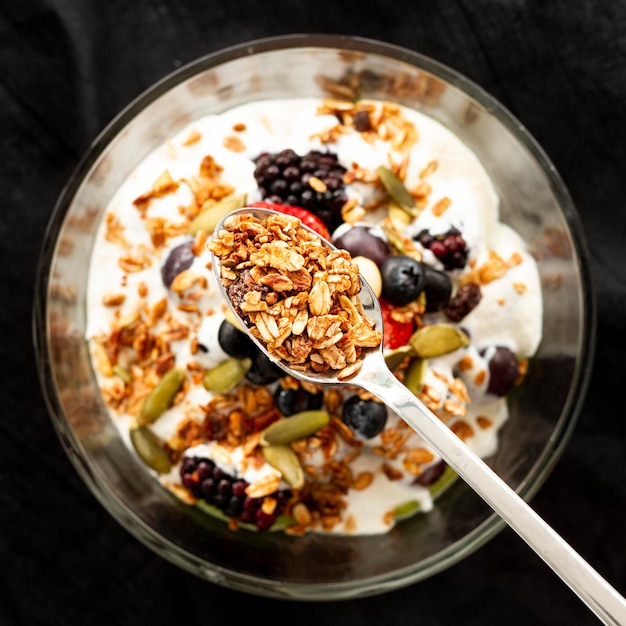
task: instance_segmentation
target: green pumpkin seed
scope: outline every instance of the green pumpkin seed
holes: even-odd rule
[[[247,197],[246,193],[241,195],[231,196],[224,199],[210,206],[198,214],[192,221],[189,226],[188,231],[191,235],[195,235],[198,231],[213,232],[222,217],[234,210],[244,207],[246,202]]]
[[[434,499],[441,495],[452,485],[456,482],[458,476],[454,470],[447,465],[443,474],[434,484],[428,487],[431,497]],[[419,502],[414,500],[410,500],[397,505],[394,509],[394,517],[398,521],[409,517],[417,512],[421,508]]]
[[[286,445],[313,434],[328,424],[330,420],[330,416],[326,411],[320,410],[310,410],[295,414],[287,418],[283,418],[273,423],[264,430],[261,435],[261,445]]]
[[[403,382],[406,387],[414,394],[416,395],[420,392],[422,385],[422,381],[426,368],[427,359],[416,358],[411,361],[406,371]]]
[[[186,371],[182,368],[175,367],[166,372],[144,401],[138,419],[138,425],[144,425],[152,423],[158,419],[171,405],[175,397],[182,385],[186,375]]]
[[[171,468],[171,462],[159,439],[148,426],[139,426],[130,430],[130,437],[132,445],[139,456],[147,465],[160,474],[164,474],[169,472]]]
[[[390,351],[385,354],[385,360],[386,364],[389,369],[393,370],[400,366],[403,362],[408,356],[414,356],[414,353],[411,347],[407,345],[408,346],[401,346]]]
[[[411,222],[414,216],[414,211],[408,210],[403,206],[395,203],[391,203],[387,208],[387,212],[392,221],[397,221],[406,226]]]
[[[376,169],[381,182],[393,200],[406,210],[416,209],[415,200],[401,180],[388,168],[385,166],[380,166]]]
[[[252,366],[252,360],[248,358],[239,359],[234,357],[230,357],[207,372],[203,379],[203,386],[209,391],[216,393],[226,393],[232,390],[245,376]]]
[[[291,447],[287,445],[268,445],[261,448],[265,459],[269,464],[281,473],[283,479],[294,489],[300,489],[304,484],[304,473],[298,457]]]
[[[446,465],[444,472],[440,478],[435,483],[429,487],[429,492],[434,499],[442,494],[458,480],[458,475],[450,466]]]
[[[113,368],[113,373],[122,379],[125,383],[130,384],[132,381],[132,376],[130,370],[122,367],[116,364]]]
[[[440,356],[454,351],[469,344],[469,338],[463,331],[451,325],[443,324],[434,324],[424,326],[417,330],[412,336],[409,341],[409,345],[414,351],[416,355],[422,358],[430,358]]]
[[[407,250],[401,238],[396,231],[384,225],[380,225],[388,241],[391,246],[398,254],[403,255],[407,255]]]
[[[416,513],[420,508],[420,503],[415,500],[412,500],[401,503],[394,508],[394,518],[398,521],[409,517]]]

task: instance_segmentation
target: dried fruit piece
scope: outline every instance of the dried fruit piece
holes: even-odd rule
[[[262,432],[261,439],[262,445],[285,445],[309,436],[313,434],[328,424],[330,420],[330,416],[326,411],[320,410],[303,411],[288,418],[284,418],[273,423]]]
[[[482,297],[482,293],[479,285],[471,282],[460,285],[456,293],[448,302],[444,307],[443,311],[450,320],[458,323],[474,309],[479,304]]]
[[[463,331],[453,326],[444,324],[433,324],[424,326],[417,330],[409,340],[409,344],[414,351],[416,355],[422,358],[430,358],[440,356],[454,351],[469,344],[469,338]]]
[[[230,196],[211,206],[197,215],[192,221],[189,226],[188,231],[191,235],[195,235],[199,231],[203,231],[209,233],[213,232],[215,228],[223,216],[237,209],[242,208],[245,204],[247,196],[246,193],[234,196]]]
[[[164,474],[169,472],[171,468],[171,462],[159,439],[148,426],[139,426],[130,430],[130,440],[135,450],[141,459],[151,468],[160,474]]]
[[[183,368],[174,367],[166,372],[144,401],[137,421],[140,426],[152,423],[158,419],[171,405],[176,395],[182,386],[186,373]]]
[[[394,306],[387,301],[379,298],[383,320],[384,338],[384,348],[392,350],[405,346],[413,334],[414,329],[414,325],[413,321],[403,322],[397,321],[392,317],[392,313]]]
[[[262,452],[265,459],[269,464],[281,473],[283,479],[294,489],[300,489],[304,484],[304,473],[298,457],[291,447],[287,445],[268,445],[262,447]]]

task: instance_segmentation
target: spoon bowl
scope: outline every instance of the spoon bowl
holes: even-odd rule
[[[252,334],[248,335],[257,346],[267,357],[287,374],[291,375],[300,380],[314,384],[343,384],[338,375],[338,370],[329,370],[322,372],[318,372],[311,369],[297,371],[292,368],[284,361],[269,354],[264,343]],[[376,328],[382,331],[383,325],[383,317],[378,299],[367,281],[360,274],[361,289],[359,296],[365,315],[374,322]],[[230,212],[223,216],[218,223],[214,231],[215,239],[223,229],[225,221],[232,217],[239,215],[249,215],[262,221],[273,215],[280,215],[280,212],[264,208],[245,207]],[[373,370],[382,359],[384,368],[388,369],[384,361],[382,342],[377,348],[363,348],[363,365],[365,372],[361,369],[361,375]],[[238,319],[242,328],[246,328],[246,323],[228,296],[221,280],[219,259],[214,254],[213,270],[226,302],[236,319]],[[329,250],[337,250],[335,246],[308,226],[300,222],[301,227],[319,239]],[[361,377],[357,377],[345,382],[364,388],[361,382]]]
[[[375,396],[398,415],[436,450],[446,462],[547,564],[605,624],[626,624],[626,600],[605,580],[512,489],[392,373],[385,361],[382,341],[377,348],[364,349],[361,355],[362,366],[355,375],[346,380],[338,377],[339,369],[319,373],[309,368],[303,371],[290,367],[286,362],[271,355],[262,341],[248,334],[269,359],[294,378],[316,384],[348,385],[360,387]],[[365,315],[374,322],[376,328],[383,332],[383,320],[380,304],[371,287],[361,276],[361,289],[359,296]],[[219,239],[226,220],[237,215],[250,215],[262,221],[279,212],[266,209],[245,207],[224,215],[214,230],[213,238]],[[231,300],[222,282],[219,259],[214,257],[213,268],[225,299],[233,313],[245,329],[246,324]],[[301,222],[300,226],[319,239],[329,249],[336,250],[332,244]]]

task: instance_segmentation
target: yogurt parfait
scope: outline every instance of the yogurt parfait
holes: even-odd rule
[[[162,485],[183,501],[221,519],[235,531],[282,531],[296,536],[311,532],[358,535],[385,533],[406,516],[428,512],[455,475],[421,437],[380,401],[356,387],[317,386],[295,380],[260,351],[224,301],[214,271],[209,241],[219,220],[236,208],[262,206],[296,218],[332,242],[368,282],[380,300],[384,319],[383,338],[386,361],[393,373],[478,455],[487,459],[498,448],[498,433],[508,418],[507,398],[521,383],[542,336],[542,296],[537,266],[520,235],[499,220],[499,198],[483,166],[472,152],[442,124],[413,109],[385,101],[299,98],[251,102],[195,121],[148,156],[118,189],[106,210],[92,255],[87,305],[87,338],[103,399],[129,448]],[[256,332],[269,339],[275,354],[297,366],[341,369],[356,361],[363,346],[343,332],[347,317],[355,314],[350,269],[316,259],[313,269],[297,264],[287,243],[279,250],[285,271],[278,277],[269,264],[251,263],[237,244],[229,248],[229,257],[244,279],[238,302],[254,315]],[[325,272],[315,292],[346,295],[320,314],[320,298],[305,298],[315,272]]]

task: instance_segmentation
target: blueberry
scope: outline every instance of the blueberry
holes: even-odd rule
[[[516,382],[518,377],[519,371],[516,355],[508,348],[504,346],[497,346],[494,348],[481,350],[480,355],[488,357],[489,380],[486,392],[499,397],[505,396],[512,389]]]
[[[281,413],[285,417],[309,410],[317,410],[321,408],[323,403],[323,393],[311,393],[303,388],[293,389],[288,389],[278,386],[274,395],[274,399],[276,406]]]
[[[253,358],[253,363],[246,375],[246,379],[254,384],[261,385],[266,385],[274,382],[285,375],[284,371],[267,357],[264,353],[257,351]]]
[[[187,241],[171,249],[161,269],[161,273],[163,284],[169,288],[176,276],[191,266],[194,259],[194,254],[191,247],[193,241]]]
[[[357,395],[352,395],[344,404],[342,414],[342,420],[357,433],[368,439],[372,438],[379,434],[384,429],[387,419],[387,410],[385,406],[378,401],[370,399],[366,400],[362,399]]]
[[[424,266],[412,257],[401,255],[393,255],[386,259],[381,267],[382,287],[381,297],[396,306],[404,306],[417,299],[424,289],[425,285]]]
[[[424,291],[426,299],[426,312],[432,312],[441,310],[449,300],[452,292],[452,284],[448,274],[430,267],[429,265],[421,264],[424,271]]]
[[[218,342],[223,351],[232,357],[239,358],[253,357],[257,353],[257,348],[252,339],[244,332],[238,329],[226,320],[223,320],[218,331]]]

